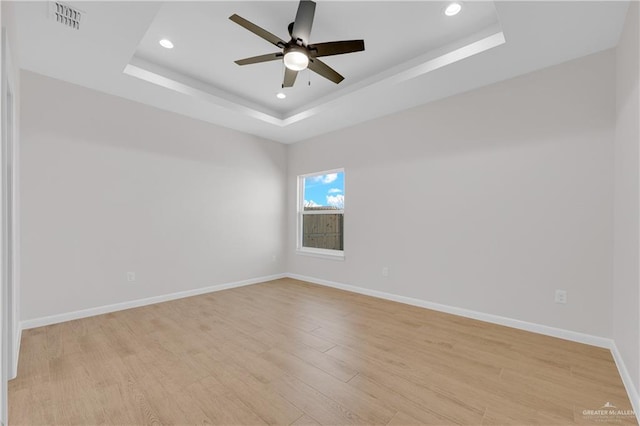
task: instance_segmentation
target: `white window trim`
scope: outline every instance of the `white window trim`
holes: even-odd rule
[[[315,257],[327,259],[332,260],[344,260],[344,250],[336,250],[322,249],[306,247],[299,247],[296,252],[299,255]]]
[[[304,179],[313,176],[323,175],[333,173],[343,173],[343,196],[346,192],[346,176],[344,168],[329,170],[305,174],[297,176],[297,188],[298,196],[296,210],[297,208],[297,214],[296,253],[302,255],[310,256],[334,260],[344,260],[345,254],[344,250],[335,250],[307,247],[302,247],[303,225],[303,215],[330,214],[342,214],[344,219],[345,211],[345,204],[341,210],[333,210],[309,212],[304,213],[304,186],[302,183]]]

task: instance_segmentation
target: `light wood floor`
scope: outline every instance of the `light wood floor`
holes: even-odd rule
[[[245,425],[263,424],[302,425],[384,424],[391,425],[430,424],[601,424],[606,421],[636,424],[635,418],[597,418],[583,415],[583,410],[597,410],[608,402],[623,410],[632,410],[609,350],[598,348],[287,279],[249,286],[30,330],[23,333],[18,377],[9,384],[9,424],[206,424]]]

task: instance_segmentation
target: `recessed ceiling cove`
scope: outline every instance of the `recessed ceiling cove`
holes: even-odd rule
[[[338,85],[308,70],[299,72],[295,86],[283,88],[284,63],[280,60],[244,66],[237,65],[234,61],[275,51],[274,46],[231,21],[229,17],[236,14],[256,24],[284,40],[289,40],[288,26],[295,18],[299,2],[177,2],[163,3],[124,71],[129,75],[163,87],[280,127],[285,127],[306,119],[330,107],[332,102],[348,97],[386,88],[446,66],[505,43],[494,2],[465,2],[461,14],[450,17],[443,13],[450,2],[317,2],[310,44],[338,40],[365,39],[366,51],[323,58],[324,62],[346,78]],[[174,48],[168,49],[160,45],[160,40],[170,40]],[[279,91],[287,96],[283,99],[276,97]]]
[[[462,10],[456,16],[445,16],[448,1],[317,1],[310,43],[319,43],[336,40],[365,40],[365,51],[323,58],[326,63],[345,77],[338,85],[310,72],[300,72],[293,87],[282,89],[284,68],[280,60],[240,67],[233,61],[274,51],[274,46],[229,19],[235,13],[287,41],[287,27],[295,18],[299,1],[167,2],[143,1],[87,1],[65,0],[65,4],[83,13],[80,26],[76,30],[51,19],[51,1],[3,1],[3,11],[13,22],[12,44],[19,68],[267,139],[288,143],[301,141],[571,60],[617,46],[629,5],[628,1],[462,1]]]

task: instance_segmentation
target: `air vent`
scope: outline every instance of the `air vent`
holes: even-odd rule
[[[57,22],[66,26],[70,28],[78,30],[80,26],[81,19],[84,14],[84,12],[63,3],[55,1],[51,1],[50,4],[50,17]]]

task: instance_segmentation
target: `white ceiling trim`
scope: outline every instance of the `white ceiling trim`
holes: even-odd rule
[[[347,87],[288,114],[279,114],[199,80],[146,60],[133,56],[124,69],[123,73],[176,92],[202,100],[223,108],[278,127],[285,127],[312,117],[331,107],[336,102],[365,91],[372,93],[386,89],[396,84],[407,81],[504,44],[506,40],[499,24],[495,24],[465,39],[432,51]]]
[[[250,117],[272,124],[282,126],[282,118],[271,112],[262,112],[260,106],[251,104],[247,101],[211,85],[151,62],[135,57],[125,66],[123,73],[176,92],[206,101],[234,112],[238,112]]]

